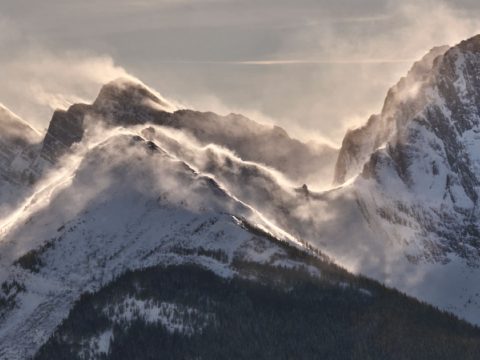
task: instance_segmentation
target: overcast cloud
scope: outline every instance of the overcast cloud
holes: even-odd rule
[[[194,108],[222,112],[242,112],[259,120],[276,122],[299,136],[328,140],[338,145],[346,128],[365,122],[369,114],[380,110],[386,92],[408,69],[413,62],[435,45],[452,44],[480,32],[480,5],[474,0],[441,1],[338,0],[334,1],[236,0],[106,0],[102,1],[22,0],[8,1],[0,0],[0,66],[3,82],[0,91],[0,101],[41,130],[47,125],[54,107],[66,107],[73,101],[92,101],[102,84],[110,79],[131,73],[164,95]]]

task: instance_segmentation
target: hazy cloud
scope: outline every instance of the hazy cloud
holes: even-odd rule
[[[9,107],[22,117],[30,121],[36,126],[41,128],[47,125],[53,111],[57,108],[66,108],[75,102],[90,102],[96,95],[101,85],[118,77],[129,77],[128,73],[122,68],[115,65],[110,57],[104,56],[91,56],[77,53],[55,54],[41,50],[27,52],[21,56],[1,64],[6,76],[1,80],[8,85],[0,88],[0,97],[5,103]]]
[[[51,107],[64,106],[73,101],[93,99],[101,83],[130,72],[165,95],[201,109],[223,112],[240,111],[274,121],[297,135],[312,138],[327,138],[338,144],[347,128],[364,122],[370,114],[380,110],[386,91],[409,69],[412,60],[419,58],[434,46],[455,43],[479,31],[480,6],[474,0],[416,1],[397,2],[392,0],[340,1],[234,0],[167,0],[161,1],[139,0],[66,2],[57,0],[48,0],[40,2],[0,0],[0,45],[4,51],[0,52],[0,63],[5,84],[0,91],[0,100],[22,116],[31,118],[43,128],[50,118]],[[215,99],[217,106],[208,109],[213,103],[204,99]],[[29,103],[34,98],[35,107]]]

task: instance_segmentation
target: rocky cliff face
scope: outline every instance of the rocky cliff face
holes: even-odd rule
[[[84,133],[84,120],[85,116],[89,111],[89,106],[84,104],[77,104],[70,107],[68,111],[60,110],[55,111],[44,139],[41,154],[43,157],[53,163],[66,153],[69,152],[72,145],[81,141]]]
[[[428,81],[435,60],[449,50],[447,46],[435,47],[419,61],[414,64],[409,73],[390,89],[385,100],[383,108],[380,114],[371,116],[367,123],[359,128],[348,131],[343,140],[335,168],[334,183],[341,184],[360,172],[372,153],[378,148],[386,143],[396,132],[398,126],[403,127],[422,107],[426,106],[426,98],[419,91],[423,84]]]
[[[452,252],[471,261],[478,262],[480,247],[480,233],[478,227],[478,207],[480,176],[480,157],[478,151],[480,135],[480,35],[447,50],[443,47],[434,49],[411,69],[408,75],[389,91],[381,115],[373,116],[363,128],[348,132],[346,136],[337,162],[335,180],[340,183],[361,172],[357,185],[361,198],[372,210],[370,216],[378,219],[383,228],[390,228],[393,224],[397,225],[396,236],[389,229],[387,233],[398,241],[417,245],[417,250],[412,252],[412,259],[423,256],[447,262],[447,254]],[[427,252],[421,254],[425,247]]]
[[[373,152],[365,164],[359,184],[360,193],[369,193],[361,198],[375,205],[374,217],[381,218],[380,222],[388,227],[392,224],[405,227],[405,231],[397,231],[396,240],[416,245],[420,249],[426,249],[425,253],[419,250],[412,252],[412,258],[425,257],[447,262],[448,253],[454,253],[472,262],[478,263],[480,251],[480,242],[478,202],[480,187],[480,159],[478,148],[480,137],[480,37],[475,37],[459,44],[436,58],[431,69],[416,86],[415,93],[397,104],[390,121],[393,125],[385,145]]]

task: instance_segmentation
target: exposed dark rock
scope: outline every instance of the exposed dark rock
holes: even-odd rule
[[[75,104],[66,111],[62,110],[56,110],[51,120],[50,124],[43,142],[43,146],[41,152],[42,156],[52,162],[54,162],[60,157],[70,150],[72,145],[81,141],[85,130],[84,125],[84,121],[86,114],[88,114],[91,106],[83,104]]]

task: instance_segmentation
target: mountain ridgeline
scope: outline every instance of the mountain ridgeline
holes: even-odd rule
[[[56,110],[43,139],[33,128],[4,108],[0,108],[0,354],[1,359],[187,359],[316,358],[341,359],[477,359],[480,348],[480,272],[480,236],[478,204],[480,192],[480,35],[452,47],[435,47],[388,92],[381,114],[373,115],[364,126],[347,132],[340,150],[295,140],[279,127],[261,124],[237,114],[224,115],[180,109],[138,81],[119,79],[104,85],[93,104],[74,104],[67,110]],[[325,191],[312,190],[333,178],[335,185]]]
[[[148,90],[145,86],[125,79],[119,79],[104,86],[92,105],[78,104],[72,106],[66,111],[56,111],[50,124],[42,149],[43,155],[53,161],[69,149],[71,145],[81,140],[86,127],[84,123],[88,119],[101,119],[111,126],[130,126],[148,123],[178,129],[194,136],[196,140],[205,145],[212,143],[217,144],[233,151],[244,160],[255,162],[269,166],[280,171],[296,182],[308,180],[313,182],[318,178],[326,178],[333,170],[337,150],[326,145],[307,144],[292,138],[280,127],[264,125],[237,114],[221,116],[211,112],[201,112],[184,109],[172,112],[166,111],[172,108],[167,102]]]

